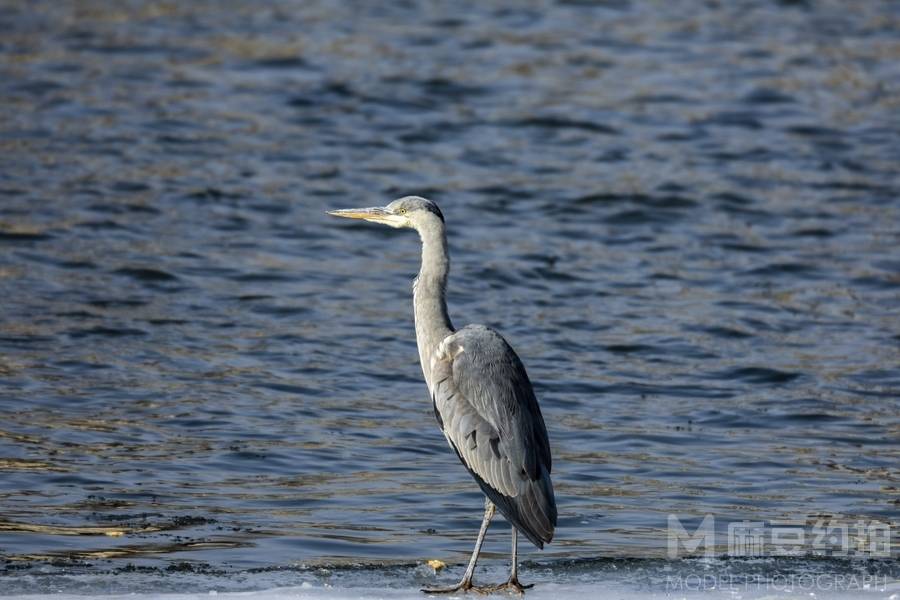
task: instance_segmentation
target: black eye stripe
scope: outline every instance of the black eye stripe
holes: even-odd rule
[[[393,210],[393,213],[399,216],[408,214],[410,211],[425,210],[435,215],[443,221],[444,221],[444,217],[437,205],[427,200],[417,198],[413,198],[414,201],[412,206],[399,206]]]

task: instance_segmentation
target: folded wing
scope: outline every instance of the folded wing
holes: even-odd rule
[[[432,395],[436,416],[448,441],[485,493],[505,517],[539,548],[551,540],[558,519],[551,479],[551,456],[546,428],[531,385],[521,361],[512,349],[498,333],[484,326],[468,326],[447,337],[440,345],[431,361]]]

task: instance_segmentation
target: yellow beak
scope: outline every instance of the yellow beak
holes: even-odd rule
[[[392,215],[381,207],[373,207],[369,208],[360,208],[342,209],[327,211],[327,214],[339,217],[355,219],[360,219],[377,222],[384,222]]]

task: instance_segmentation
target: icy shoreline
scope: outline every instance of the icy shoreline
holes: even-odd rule
[[[640,598],[711,599],[816,598],[878,598],[900,600],[900,561],[894,558],[878,560],[785,557],[762,559],[690,559],[669,561],[661,559],[576,559],[545,564],[530,563],[522,572],[523,582],[536,584],[525,596],[530,600],[608,598],[635,599]],[[455,564],[437,574],[420,564],[336,564],[329,566],[296,565],[252,570],[162,570],[136,567],[106,571],[37,565],[7,570],[0,576],[0,598],[20,600],[49,597],[59,600],[112,599],[149,600],[186,600],[199,598],[270,600],[373,600],[383,598],[409,600],[429,597],[420,591],[420,587],[457,581],[463,566]],[[506,574],[502,565],[491,565],[477,572],[477,583],[501,582]],[[466,597],[460,594],[434,597]]]
[[[593,583],[589,584],[542,584],[529,591],[525,597],[531,600],[554,600],[562,598],[615,598],[625,600],[644,598],[664,598],[708,600],[724,599],[735,600],[790,598],[825,598],[837,600],[848,598],[883,598],[887,600],[900,600],[900,582],[878,578],[878,582],[848,579],[842,583],[828,582],[820,589],[814,584],[800,583],[794,586],[772,582],[768,585],[750,586],[737,585],[708,589],[688,584],[682,589],[652,589],[631,588],[618,584]],[[447,596],[429,596],[415,588],[318,586],[307,583],[299,586],[246,592],[219,592],[213,589],[206,592],[182,593],[77,594],[48,592],[44,594],[0,595],[3,599],[28,600],[51,597],[57,600],[86,600],[90,598],[101,600],[216,600],[416,600],[430,597],[434,598],[487,597],[476,594],[455,594]],[[501,593],[492,597],[503,598],[509,595]]]

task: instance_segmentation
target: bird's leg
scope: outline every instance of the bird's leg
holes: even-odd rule
[[[496,585],[481,589],[480,591],[489,592],[504,590],[512,591],[519,594],[523,594],[526,589],[532,588],[534,584],[524,585],[520,583],[518,579],[517,547],[517,531],[515,526],[511,526],[512,532],[512,541],[511,564],[510,577],[506,583]]]
[[[459,584],[446,588],[421,588],[424,593],[450,593],[458,591],[466,591],[474,587],[472,581],[478,557],[488,528],[495,511],[495,506],[490,500],[486,498],[484,516],[474,549],[463,577]]]
[[[518,579],[517,543],[517,530],[515,526],[511,526],[512,530],[512,549],[510,577],[506,585],[515,589],[520,592],[533,587],[534,584],[524,585],[521,584]]]

